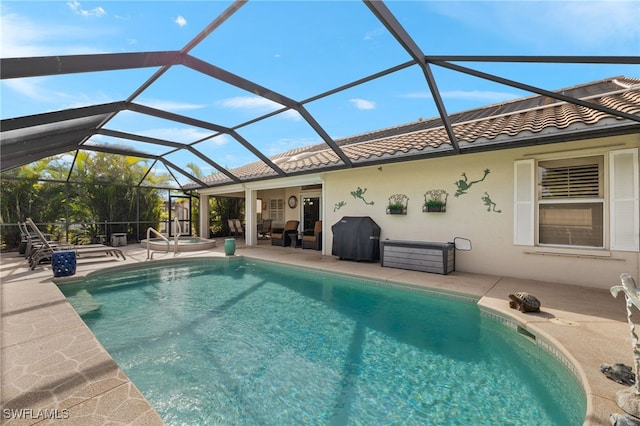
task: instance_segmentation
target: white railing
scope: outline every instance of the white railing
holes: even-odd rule
[[[149,246],[150,242],[151,233],[153,233],[167,243],[167,248],[165,252],[166,253],[168,253],[170,245],[170,243],[168,239],[163,235],[152,227],[147,228],[147,260],[151,260],[153,255]],[[176,247],[176,253],[177,251],[177,246]],[[177,240],[176,243],[177,244]]]
[[[147,228],[147,260],[151,260],[153,255],[153,254],[149,246],[150,237],[152,233],[160,238],[166,242],[167,246],[165,253],[168,253],[170,245],[169,239],[159,232],[152,227]],[[174,256],[177,256],[178,252],[178,248],[179,238],[182,234],[181,224],[177,217],[174,220],[174,228],[175,232],[174,239]]]

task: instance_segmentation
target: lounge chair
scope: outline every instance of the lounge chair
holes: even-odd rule
[[[308,231],[303,235],[302,240],[302,248],[307,249],[322,250],[322,221],[316,221],[314,225],[313,231]]]
[[[25,224],[19,221],[18,226],[21,236],[21,241],[19,247],[19,254],[25,255],[26,257],[27,248],[29,247],[31,240],[31,235],[29,234]]]
[[[271,236],[271,244],[279,246],[291,246],[291,239],[297,237],[299,221],[295,220],[291,220],[286,222],[284,228],[276,228],[272,229]]]
[[[21,242],[19,248],[19,253],[24,255],[27,259],[31,256],[35,249],[41,245],[38,243],[39,239],[36,234],[28,231],[28,227],[26,223],[22,222],[18,224],[21,235]]]
[[[126,258],[122,250],[113,247],[100,244],[82,245],[66,245],[49,241],[36,225],[31,218],[27,218],[26,222],[36,236],[38,237],[40,245],[29,258],[29,263],[32,270],[39,264],[44,261],[50,261],[54,252],[64,250],[73,250],[76,254],[77,258],[81,258],[85,256],[96,255],[104,255],[120,257],[125,261]]]
[[[239,236],[243,236],[244,235],[244,231],[239,219],[228,219],[228,225],[230,233],[235,239]]]
[[[233,219],[234,224],[236,231],[240,236],[244,236],[244,228],[241,223],[239,219]]]
[[[55,242],[50,234],[41,233],[40,237],[36,232],[27,229],[31,226],[26,223],[28,222],[18,223],[24,245],[24,251],[19,252],[29,261],[35,253],[37,253],[43,246],[41,235],[46,240],[52,248],[57,249],[59,244],[56,240]]]
[[[235,225],[233,219],[228,219],[227,221],[229,229],[229,235],[235,237],[233,238],[237,237],[237,233],[235,227]]]
[[[227,219],[227,222],[229,230],[229,236],[237,237],[236,236],[235,226],[232,219]]]

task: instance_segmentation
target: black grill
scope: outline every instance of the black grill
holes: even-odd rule
[[[380,236],[380,227],[369,217],[344,217],[332,226],[333,240],[332,255],[337,256],[341,259],[345,259],[359,261],[378,261],[380,258],[380,248],[379,244]]]

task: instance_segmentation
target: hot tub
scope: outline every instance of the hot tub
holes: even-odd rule
[[[184,252],[204,250],[210,249],[216,247],[216,241],[214,240],[197,237],[179,237],[177,249],[178,252]],[[169,242],[159,238],[153,238],[149,240],[145,239],[140,242],[146,247],[151,250],[165,251],[167,250],[174,251],[175,238],[169,238]]]

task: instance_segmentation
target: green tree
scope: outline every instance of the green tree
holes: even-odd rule
[[[227,220],[237,218],[242,219],[242,212],[244,204],[244,199],[231,197],[213,197],[210,199],[211,203],[211,214],[213,221],[221,223],[220,235],[229,235],[230,232]]]
[[[214,225],[212,230],[215,235],[229,235],[230,232],[227,219],[234,219],[238,218],[242,219],[242,213],[244,205],[244,199],[232,197],[209,197],[209,223]],[[187,167],[197,179],[203,180],[204,175],[200,167],[193,163],[188,163]],[[193,208],[193,216],[192,222],[199,225],[199,205]]]
[[[147,172],[149,167],[143,159],[111,154],[79,151],[75,158],[73,171],[69,175],[68,164],[61,156],[44,159],[3,173],[0,188],[0,220],[2,224],[10,224],[24,221],[28,217],[41,224],[63,224],[68,217],[70,222],[83,224],[81,231],[91,236],[105,233],[103,222],[119,222],[106,230],[107,234],[114,232],[126,232],[140,239],[143,235],[135,235],[134,225],[139,212],[139,219],[145,226],[139,233],[144,235],[147,226],[158,226],[163,205],[163,199],[155,187],[168,186],[170,179],[169,174],[155,175]],[[20,235],[18,227],[2,226],[2,240],[6,247],[11,248],[19,245]],[[59,238],[65,234],[63,226],[46,225],[45,231]],[[144,176],[149,186],[139,186]],[[70,182],[65,181],[70,177]]]
[[[139,240],[145,232],[141,229],[138,234],[133,226],[139,211],[139,218],[146,226],[153,226],[157,228],[162,208],[162,199],[157,190],[151,187],[138,186],[149,167],[140,158],[102,153],[89,153],[80,151],[76,159],[76,165],[72,174],[73,179],[85,183],[76,187],[71,211],[74,221],[85,223],[84,229],[90,237],[104,233],[102,223],[115,223],[107,227],[106,233],[121,232],[132,234]],[[168,175],[149,175],[145,178],[147,182],[156,186],[167,185],[170,179]]]
[[[59,156],[47,159],[43,159],[28,165],[10,170],[2,174],[0,189],[0,223],[6,225],[22,222],[28,217],[32,218],[36,223],[43,223],[47,224],[43,230],[57,237],[61,234],[62,228],[54,226],[63,220],[65,214],[66,188],[64,183],[50,182],[43,182],[42,178],[63,180],[65,176],[59,161]],[[16,226],[2,226],[2,243],[8,248],[16,247],[20,241],[20,232]]]

